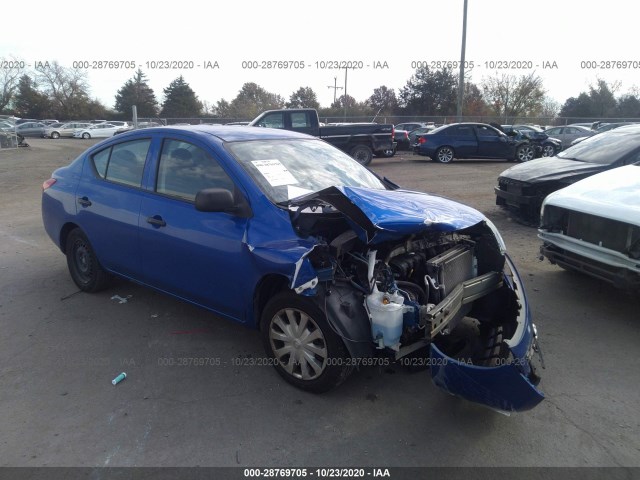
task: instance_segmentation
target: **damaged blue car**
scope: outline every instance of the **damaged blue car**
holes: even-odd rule
[[[451,394],[507,412],[531,409],[544,398],[536,386],[540,379],[531,361],[540,349],[521,280],[494,225],[478,211],[442,197],[402,189],[386,179],[382,179],[333,146],[315,138],[294,132],[248,127],[190,126],[152,128],[125,133],[92,146],[68,166],[59,169],[43,184],[42,211],[46,232],[65,255],[71,277],[82,291],[95,292],[108,287],[113,276],[123,277],[175,296],[260,331],[266,351],[280,375],[294,386],[319,393],[334,388],[367,359],[383,356],[403,364],[429,366],[434,384]]]

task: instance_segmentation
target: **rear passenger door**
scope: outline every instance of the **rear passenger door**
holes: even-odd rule
[[[470,158],[477,155],[478,147],[478,142],[472,125],[467,125],[463,124],[454,126],[447,130],[447,134],[453,128],[454,142],[453,147],[456,153],[456,158]]]
[[[146,138],[114,144],[98,151],[87,158],[83,166],[83,176],[76,193],[77,222],[91,242],[102,265],[107,269],[132,278],[138,278],[140,267],[138,228],[139,215],[142,196],[141,188],[145,163],[150,148],[151,138]]]

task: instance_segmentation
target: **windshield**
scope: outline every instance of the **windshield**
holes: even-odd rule
[[[227,148],[244,168],[270,200],[277,204],[305,194],[319,191],[332,186],[351,186],[385,190],[385,186],[376,176],[345,153],[321,140],[264,140],[228,143]]]
[[[592,136],[561,152],[557,155],[558,157],[590,163],[606,165],[610,165],[640,149],[640,130],[635,132],[620,132],[617,128],[608,132],[604,132],[600,134]]]

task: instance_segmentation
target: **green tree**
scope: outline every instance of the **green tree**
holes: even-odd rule
[[[417,68],[415,73],[400,90],[400,105],[406,115],[449,115],[456,112],[457,104],[457,78],[450,69],[437,70],[433,71],[427,67]]]
[[[184,79],[182,75],[171,82],[169,86],[163,90],[165,98],[160,115],[164,117],[175,118],[183,118],[196,117],[200,115],[202,109],[202,105],[195,94],[195,93]]]
[[[219,101],[217,105],[218,115],[224,118],[230,118],[250,120],[256,117],[260,113],[266,110],[279,109],[285,107],[285,101],[280,95],[271,93],[253,82],[249,82],[244,84],[234,99],[229,103],[223,100]]]
[[[132,78],[126,81],[124,85],[119,89],[115,97],[115,110],[126,115],[130,115],[132,111],[132,106],[136,104],[138,117],[155,117],[157,113],[158,102],[153,91],[149,86],[142,70],[138,69]]]
[[[591,85],[589,91],[589,97],[591,101],[592,107],[591,107],[596,117],[605,118],[614,115],[617,104],[614,94],[620,86],[620,83],[616,82],[610,86],[607,82],[599,78],[596,85]]]
[[[313,89],[309,87],[300,87],[297,91],[292,93],[286,105],[287,108],[309,108],[318,109],[320,106],[318,101],[317,96]]]
[[[482,83],[483,93],[486,101],[493,114],[502,118],[507,122],[511,119],[513,120],[519,117],[534,116],[538,115],[542,109],[545,92],[541,78],[533,72],[528,75],[517,76],[508,74],[497,75],[483,79]]]
[[[375,89],[367,101],[368,105],[377,113],[390,115],[396,113],[398,106],[398,101],[394,90],[383,85]]]
[[[589,119],[595,117],[591,100],[588,94],[583,92],[577,97],[571,97],[566,100],[560,111],[559,116],[563,117],[585,119]]]
[[[627,94],[622,96],[618,101],[616,109],[616,116],[624,118],[640,118],[640,101],[637,96],[631,94]]]
[[[27,74],[21,76],[18,82],[17,89],[13,101],[14,111],[17,116],[28,118],[43,118],[49,116],[51,111],[51,103],[47,95],[40,92],[35,83]]]

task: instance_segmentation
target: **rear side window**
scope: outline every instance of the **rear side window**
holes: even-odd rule
[[[164,141],[157,174],[156,191],[162,194],[190,201],[194,201],[197,193],[201,190],[207,188],[219,188],[234,191],[234,183],[215,159],[208,153],[195,145],[181,141],[168,139]]]
[[[97,153],[92,156],[92,160],[96,171],[100,177],[110,181],[122,184],[139,187],[141,185],[144,167],[147,154],[151,141],[150,139],[142,139],[118,144]]]

